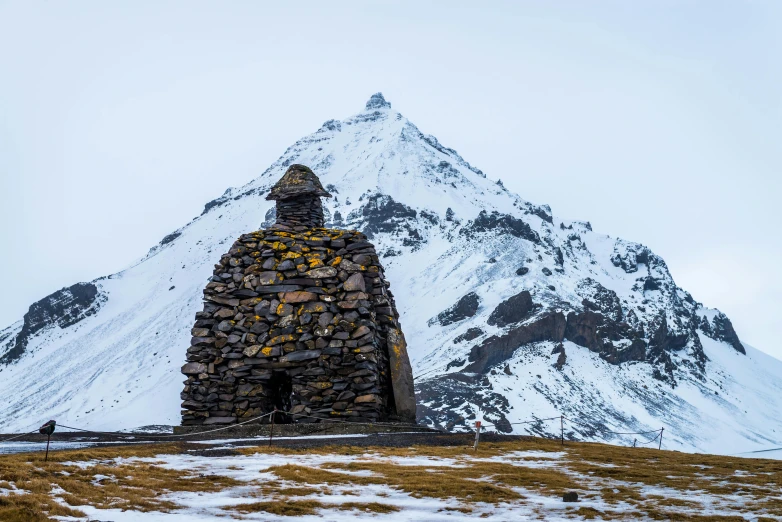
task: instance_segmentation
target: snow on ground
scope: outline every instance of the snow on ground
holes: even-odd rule
[[[623,480],[621,475],[596,476],[577,467],[575,463],[617,470],[627,463],[598,462],[599,454],[591,454],[591,460],[578,459],[567,450],[496,448],[475,453],[470,449],[451,451],[449,456],[427,455],[427,449],[419,447],[415,450],[383,450],[378,448],[344,454],[317,451],[310,454],[266,451],[218,457],[186,454],[162,454],[151,457],[113,458],[116,466],[155,466],[199,476],[222,476],[238,481],[239,485],[214,492],[185,492],[166,494],[164,498],[180,506],[169,512],[100,509],[90,506],[74,506],[92,520],[111,520],[115,522],[148,522],[212,521],[233,518],[245,520],[371,520],[405,521],[409,520],[454,521],[487,517],[491,520],[583,520],[585,516],[596,517],[628,514],[634,520],[658,519],[660,513],[704,516],[737,515],[744,520],[757,520],[758,515],[771,514],[751,502],[757,500],[745,490],[741,493],[718,493],[663,484],[644,484]],[[496,462],[521,470],[553,471],[572,480],[580,492],[580,501],[574,504],[562,502],[561,494],[535,486],[535,475],[530,475],[530,486],[508,486],[520,498],[498,502],[472,502],[456,493],[451,497],[436,498],[382,483],[340,483],[318,484],[282,480],[279,494],[266,496],[262,493],[264,485],[281,483],[276,471],[281,466],[293,466],[338,473],[344,477],[380,477],[386,468],[375,471],[348,469],[352,466],[392,466],[398,468],[416,467],[422,473],[433,473],[431,480],[448,480],[448,471],[479,469]],[[243,507],[274,499],[282,504],[315,501],[314,513],[280,516],[266,511],[246,512]],[[284,497],[285,489],[314,485],[313,493]],[[107,465],[106,460],[87,462],[64,462],[63,465],[89,469],[96,464]],[[737,469],[731,478],[753,477],[759,472]],[[492,475],[496,469],[472,480],[495,484]],[[708,473],[712,466],[692,465],[694,475]],[[350,504],[375,506],[372,510],[346,509]],[[62,516],[56,518],[63,521],[82,521],[86,518]],[[109,477],[95,475],[93,483],[97,483]],[[661,452],[667,458],[676,458],[674,453]],[[382,506],[391,506],[392,512],[383,512]],[[618,497],[634,490],[626,499]],[[551,480],[542,474],[540,481]],[[713,476],[715,483],[723,479]],[[0,490],[0,495],[12,493]]]

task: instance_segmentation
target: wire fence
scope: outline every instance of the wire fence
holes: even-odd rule
[[[602,426],[590,424],[567,417],[563,415],[559,415],[554,417],[540,419],[536,418],[526,421],[522,421],[506,424],[512,426],[530,424],[535,424],[560,419],[560,438],[563,445],[565,441],[564,434],[564,423],[568,423],[597,430],[606,435],[648,435],[654,433],[654,437],[646,441],[639,441],[634,438],[633,445],[634,448],[637,444],[647,444],[659,440],[658,449],[661,449],[662,438],[665,427],[659,429],[639,432],[621,432],[609,430]],[[498,424],[482,421],[476,421],[476,450],[480,434],[480,430],[485,427],[490,426],[498,429]]]
[[[390,422],[358,422],[346,420],[326,418],[300,413],[291,413],[275,409],[271,412],[236,423],[227,425],[204,431],[195,431],[187,433],[171,434],[136,433],[131,432],[99,431],[59,424],[58,427],[89,434],[111,436],[127,440],[140,438],[157,440],[176,439],[186,439],[190,437],[202,437],[209,434],[232,429],[245,425],[261,421],[268,418],[270,427],[269,444],[271,446],[274,434],[275,419],[278,414],[294,418],[314,419],[323,425],[323,429],[314,432],[319,433],[327,431],[330,425],[344,425],[404,428],[405,424]],[[560,419],[560,438],[563,445],[565,441],[564,434],[564,426],[566,422],[571,424],[598,430],[604,434],[621,435],[643,435],[656,434],[651,439],[643,441],[633,440],[633,447],[654,442],[659,440],[658,449],[661,449],[662,437],[664,429],[635,432],[624,432],[612,431],[600,426],[590,424],[561,415],[547,418],[534,418],[530,420],[507,423],[511,426],[534,424]],[[481,429],[488,427],[498,428],[496,423],[477,421],[475,429],[476,437],[475,447],[477,450]],[[0,440],[1,444],[39,432],[37,429]],[[411,425],[410,429],[419,429],[424,427]]]

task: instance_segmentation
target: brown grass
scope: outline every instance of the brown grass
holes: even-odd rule
[[[605,519],[632,519],[644,515],[660,520],[673,519],[698,521],[731,520],[733,516],[706,517],[682,512],[696,513],[701,506],[698,495],[709,494],[718,496],[743,494],[747,500],[746,509],[758,514],[782,515],[782,502],[778,498],[778,484],[782,484],[782,462],[769,460],[694,454],[639,448],[631,448],[591,443],[567,443],[563,448],[558,442],[530,437],[520,442],[482,444],[476,453],[470,447],[438,446],[416,446],[409,448],[374,448],[330,447],[302,450],[281,450],[287,454],[332,454],[358,456],[369,453],[376,457],[410,456],[421,455],[456,459],[465,462],[471,457],[490,457],[516,450],[566,451],[566,456],[555,469],[527,468],[500,463],[476,463],[466,468],[450,468],[438,470],[436,466],[410,467],[374,460],[359,460],[349,464],[329,463],[314,471],[298,469],[299,477],[286,474],[286,479],[325,484],[385,484],[415,496],[458,499],[468,502],[518,502],[523,496],[508,488],[522,488],[557,497],[567,490],[576,490],[582,498],[599,498],[618,509],[593,516]],[[654,486],[674,489],[681,498],[642,494],[643,486]],[[340,471],[371,471],[375,476],[357,477]],[[269,451],[265,448],[244,448],[243,453],[250,454]],[[725,504],[723,510],[741,513],[740,507]],[[635,506],[640,512],[628,513],[622,506]],[[475,483],[486,484],[487,488],[477,487]],[[737,469],[747,473],[736,476]],[[580,516],[592,516],[585,510]]]
[[[267,501],[248,504],[244,504],[233,507],[232,509],[241,513],[250,513],[265,512],[282,516],[304,516],[317,514],[318,509],[326,507],[321,502],[313,500],[300,500],[292,501],[288,500],[283,502],[279,501]]]
[[[342,510],[357,510],[370,513],[375,513],[386,514],[400,511],[400,508],[387,504],[375,502],[362,503],[356,502],[347,502],[338,505],[338,508]]]
[[[496,506],[525,503],[524,491],[560,499],[565,491],[577,491],[581,499],[600,499],[608,506],[599,510],[580,505],[567,506],[564,515],[577,519],[630,520],[641,518],[703,522],[743,520],[742,514],[754,514],[760,521],[782,516],[782,501],[779,497],[782,480],[782,462],[684,453],[586,443],[567,443],[563,449],[558,442],[530,438],[512,442],[482,444],[477,452],[466,446],[417,446],[406,448],[323,447],[314,449],[244,448],[237,450],[243,454],[270,453],[296,455],[345,455],[355,457],[351,462],[328,462],[318,467],[289,464],[268,469],[277,479],[242,483],[224,476],[199,476],[197,472],[169,470],[153,462],[115,462],[115,457],[148,457],[185,451],[182,444],[110,447],[50,453],[50,462],[44,463],[40,454],[0,455],[0,487],[26,491],[0,497],[0,521],[49,521],[54,516],[83,516],[77,509],[63,506],[53,500],[52,489],[56,486],[66,491],[59,496],[71,506],[85,505],[139,511],[167,511],[178,507],[162,495],[177,492],[214,492],[239,485],[249,486],[260,502],[225,508],[232,513],[266,512],[275,515],[300,516],[317,513],[321,509],[346,509],[385,514],[399,508],[379,502],[328,503],[317,495],[332,494],[335,487],[343,496],[369,485],[379,485],[420,498],[455,499],[463,504],[445,509],[470,513],[477,502]],[[722,496],[740,494],[745,500],[744,507],[725,501],[721,516],[699,516],[703,495]],[[565,456],[549,466],[526,468],[523,462],[536,459],[514,457],[511,451],[565,451]],[[402,466],[387,457],[425,456],[453,459],[465,467],[440,466],[435,463],[419,466]],[[676,495],[649,495],[642,491],[647,486],[670,488]],[[504,455],[502,460],[476,463],[473,459]],[[95,464],[85,470],[67,463],[87,461]],[[531,506],[545,520],[545,512]],[[95,475],[108,476],[98,482]]]
[[[176,492],[214,492],[240,483],[226,477],[212,476],[201,477],[190,473],[166,469],[150,463],[127,463],[117,464],[112,460],[117,457],[150,457],[158,454],[178,452],[180,448],[176,445],[156,445],[152,446],[127,446],[95,449],[52,452],[48,462],[43,462],[43,455],[36,453],[27,453],[3,456],[0,460],[0,477],[24,492],[0,497],[0,521],[27,521],[34,522],[48,520],[53,516],[85,516],[81,512],[61,505],[54,500],[52,491],[56,486],[65,491],[58,496],[71,506],[88,505],[103,509],[114,508],[144,512],[151,511],[168,511],[178,506],[161,498],[164,494]],[[97,463],[85,469],[66,463],[94,461]],[[96,482],[95,475],[104,475],[109,477]]]
[[[339,504],[326,504],[316,500],[297,500],[293,501],[288,500],[284,501],[268,501],[239,505],[231,509],[245,514],[250,513],[265,512],[281,516],[297,516],[316,515],[319,509],[337,509],[345,511],[358,510],[367,513],[372,513],[385,514],[400,511],[397,507],[385,504],[374,502],[365,503],[353,502],[347,502]]]

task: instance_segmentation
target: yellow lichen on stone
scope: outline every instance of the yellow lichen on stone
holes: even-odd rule
[[[264,356],[268,357],[271,355],[273,348],[269,346],[266,346],[260,350],[261,352]]]
[[[342,258],[341,256],[337,256],[330,264],[331,266],[335,266],[339,265],[340,262],[341,264]]]
[[[274,337],[268,341],[270,345],[274,345],[297,340],[296,336],[289,334],[286,334]]]

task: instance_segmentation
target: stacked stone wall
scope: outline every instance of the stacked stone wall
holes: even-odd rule
[[[204,292],[204,310],[197,313],[183,374],[187,376],[182,397],[182,425],[234,423],[278,409],[297,415],[280,416],[276,421],[307,422],[335,419],[369,422],[396,418],[389,364],[388,339],[391,335],[394,369],[397,365],[399,326],[395,304],[374,247],[360,232],[315,228],[297,232],[275,229],[244,234],[220,260]],[[318,214],[313,205],[304,211]]]
[[[323,226],[324,222],[324,216],[320,197],[315,197],[307,195],[304,196],[276,201],[276,219],[275,228],[281,230],[287,230],[300,232],[309,229]]]

